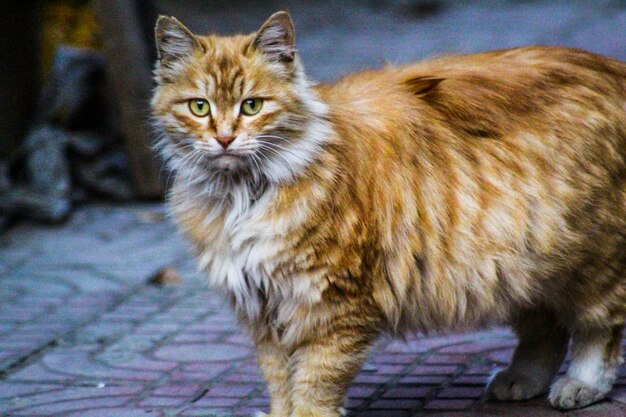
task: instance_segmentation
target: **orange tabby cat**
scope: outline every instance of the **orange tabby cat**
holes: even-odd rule
[[[152,112],[162,136],[161,148],[176,175],[168,201],[179,225],[195,245],[199,261],[214,286],[224,291],[256,343],[258,359],[269,385],[272,417],[339,417],[348,384],[359,369],[369,348],[381,332],[398,333],[464,328],[490,322],[510,322],[520,339],[510,367],[495,374],[486,388],[492,399],[521,400],[546,392],[572,338],[572,362],[566,375],[551,385],[549,399],[556,408],[578,408],[602,399],[610,391],[621,362],[621,336],[626,316],[626,63],[585,52],[561,48],[534,47],[436,59],[420,63],[352,74],[331,85],[317,86],[307,79],[294,48],[294,25],[286,12],[271,16],[256,34],[229,37],[195,36],[174,18],[160,17],[156,29],[159,58]]]

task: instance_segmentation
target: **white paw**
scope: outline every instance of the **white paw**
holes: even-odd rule
[[[538,379],[518,374],[507,369],[496,372],[489,382],[486,391],[487,398],[503,401],[519,401],[529,399],[537,396],[544,392],[546,388],[545,382]]]
[[[564,376],[556,381],[552,386],[550,391],[549,400],[553,407],[566,410],[571,409],[581,408],[600,400],[604,398],[606,393],[583,382],[577,379]]]
[[[270,417],[269,415],[263,412],[259,411],[257,411],[254,415],[254,417]]]

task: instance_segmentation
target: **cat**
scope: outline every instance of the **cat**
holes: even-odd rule
[[[158,53],[152,111],[160,139],[158,146],[175,176],[167,199],[174,219],[189,239],[211,284],[225,294],[256,345],[257,359],[269,386],[272,417],[339,417],[347,388],[380,333],[402,336],[410,333],[464,329],[491,323],[510,323],[520,340],[509,366],[491,377],[485,392],[496,400],[523,400],[548,392],[553,407],[573,410],[603,399],[611,389],[622,361],[620,347],[626,312],[626,63],[579,50],[554,47],[529,47],[468,55],[441,57],[410,65],[370,70],[345,76],[333,84],[317,85],[307,78],[296,50],[293,21],[285,11],[272,15],[255,34],[227,37],[195,35],[173,17],[160,16],[155,27]],[[572,339],[572,361],[566,374],[551,384]]]

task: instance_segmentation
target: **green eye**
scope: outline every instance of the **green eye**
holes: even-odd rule
[[[250,116],[257,114],[261,109],[263,104],[263,100],[259,98],[250,98],[252,99],[247,99],[242,102],[241,107],[241,113]]]
[[[196,116],[201,117],[207,116],[210,112],[210,106],[207,100],[201,99],[193,99],[189,101],[189,108],[192,113]]]

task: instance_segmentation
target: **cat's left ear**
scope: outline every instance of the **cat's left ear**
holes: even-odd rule
[[[295,55],[295,31],[293,22],[289,14],[284,11],[279,11],[271,16],[261,27],[257,33],[252,45],[264,53],[270,60],[288,64],[294,63]]]

